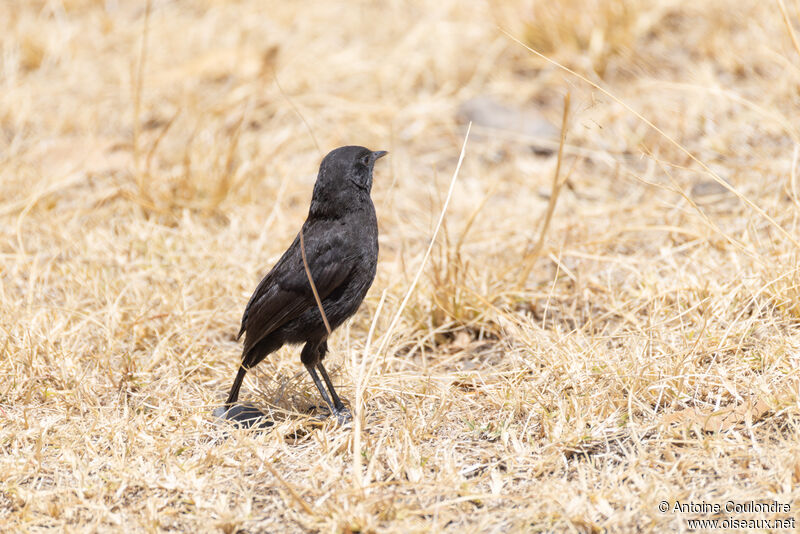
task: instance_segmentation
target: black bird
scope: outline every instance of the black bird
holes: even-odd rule
[[[374,152],[359,146],[345,146],[332,151],[322,160],[313,192],[308,216],[301,230],[309,270],[331,330],[335,329],[356,312],[375,278],[378,253],[378,233],[375,209],[370,196],[375,161],[388,153],[384,151]],[[237,339],[246,332],[241,364],[226,401],[224,417],[249,426],[260,412],[235,406],[243,379],[247,371],[285,344],[305,344],[301,352],[301,359],[330,411],[342,422],[350,415],[336,392],[322,362],[327,352],[328,331],[312,290],[304,264],[301,249],[301,236],[299,233],[291,245],[257,287],[245,309]],[[330,393],[330,398],[318,375],[318,370]]]

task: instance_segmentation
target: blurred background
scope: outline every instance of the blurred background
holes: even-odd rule
[[[653,504],[694,484],[701,497],[796,499],[797,459],[783,440],[797,440],[796,375],[800,305],[797,156],[800,97],[800,6],[797,1],[588,0],[482,2],[366,0],[356,2],[4,0],[0,4],[0,415],[0,470],[0,515],[16,528],[67,525],[88,530],[94,513],[102,530],[130,521],[144,529],[291,528],[347,531],[441,529],[582,529],[675,527],[680,516],[659,514]],[[207,415],[222,399],[239,361],[238,322],[251,291],[294,237],[306,214],[319,162],[328,151],[348,143],[391,152],[377,167],[373,192],[381,231],[378,277],[359,315],[332,341],[336,384],[359,411],[365,434],[330,428],[322,439],[301,418],[314,403],[312,385],[298,377],[297,352],[286,348],[259,366],[244,394],[278,414],[274,433],[220,440]],[[752,444],[734,434],[717,437],[686,409],[715,414],[726,407],[739,414],[713,430],[747,427],[763,463],[744,466]],[[432,255],[423,263],[470,123],[466,152]],[[263,464],[268,455],[292,489],[315,506],[316,516],[290,499]],[[420,268],[423,273],[405,308],[399,306]],[[759,411],[735,410],[755,397],[764,399]],[[362,366],[362,352],[379,362],[376,368]],[[372,350],[364,349],[372,325]]]

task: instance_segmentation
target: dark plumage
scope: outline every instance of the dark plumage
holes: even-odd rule
[[[375,210],[370,196],[374,162],[387,152],[373,152],[361,146],[345,146],[332,151],[322,161],[313,192],[308,216],[302,227],[307,262],[331,330],[335,329],[356,312],[375,277],[378,253],[378,234]],[[253,412],[235,405],[245,373],[283,345],[305,343],[301,353],[301,358],[326,404],[341,421],[348,416],[347,411],[334,389],[322,362],[326,354],[328,334],[304,267],[298,234],[291,245],[257,287],[244,311],[239,336],[245,334],[242,362],[227,399],[225,417],[247,424],[252,424]],[[318,369],[330,392],[330,398],[317,375]]]

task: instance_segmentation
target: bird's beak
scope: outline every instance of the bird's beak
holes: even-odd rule
[[[380,158],[384,156],[389,153],[386,151],[377,151],[372,153],[373,159],[373,161],[375,161]]]

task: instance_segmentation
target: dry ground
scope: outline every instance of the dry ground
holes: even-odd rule
[[[729,514],[738,519],[796,518],[800,500],[800,415],[797,386],[800,340],[798,133],[800,95],[800,7],[796,0],[592,0],[484,2],[378,0],[353,2],[175,1],[89,0],[2,0],[0,11],[0,522],[7,531],[364,532],[487,532],[687,529],[687,518],[713,515],[658,511],[658,502],[777,501],[791,506],[791,513]],[[293,349],[281,349],[246,380],[243,396],[272,411],[276,426],[263,434],[216,427],[209,416],[229,388],[241,351],[233,336],[252,288],[292,239],[304,217],[319,161],[326,151],[346,143],[391,151],[377,168],[374,195],[381,231],[378,277],[358,315],[331,338],[333,378],[357,415],[354,428],[317,423],[310,413],[318,398]],[[533,141],[514,129],[491,131],[474,124],[433,253],[423,259],[443,209],[466,129],[458,106],[474,97],[489,95],[524,117],[538,112],[559,128],[567,92],[571,101],[558,188],[552,182],[559,157],[530,149]],[[586,78],[582,79],[525,48],[524,44]],[[551,198],[557,201],[548,228],[543,225]]]

